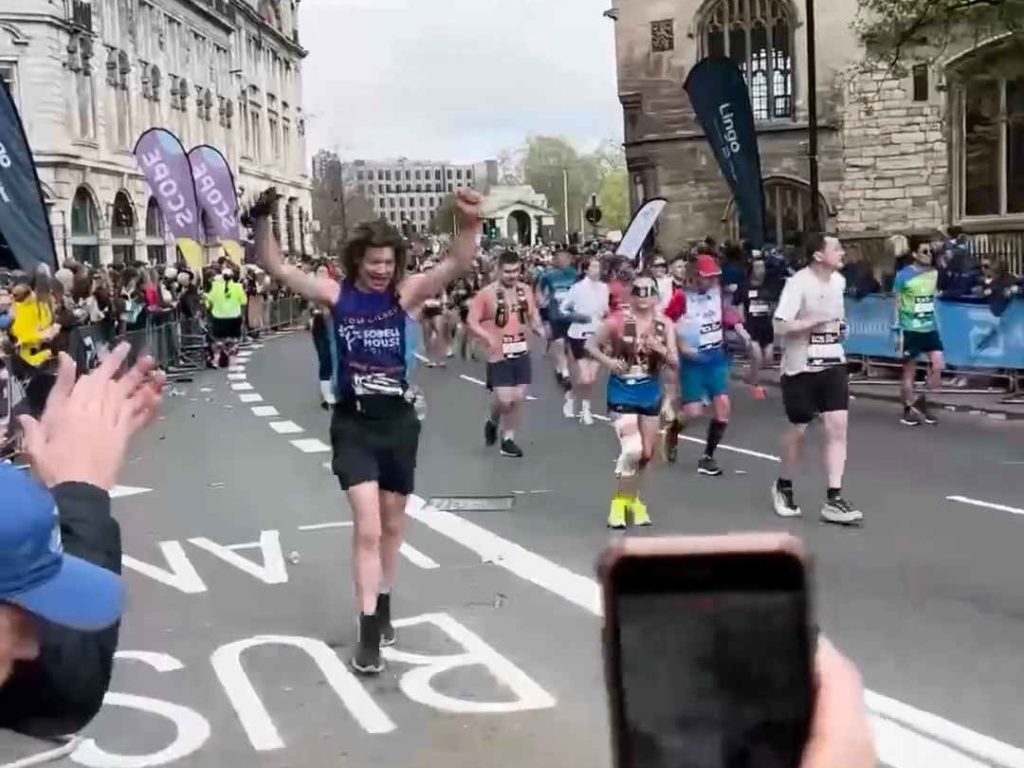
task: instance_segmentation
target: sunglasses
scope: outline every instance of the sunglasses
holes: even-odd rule
[[[658,295],[658,290],[656,285],[652,283],[643,283],[639,284],[634,284],[631,289],[631,295],[638,298],[650,298]]]
[[[665,262],[655,262],[653,265],[654,268],[667,268],[667,263]]]

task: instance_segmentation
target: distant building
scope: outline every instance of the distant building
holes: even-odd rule
[[[177,134],[187,149],[206,142],[223,151],[231,166],[244,203],[274,184],[284,196],[273,218],[285,252],[294,255],[308,250],[311,231],[310,181],[305,166],[305,114],[302,107],[301,63],[306,54],[298,40],[296,0],[6,0],[0,4],[0,73],[18,105],[34,153],[59,257],[94,263],[120,262],[133,259],[154,262],[174,261],[175,247],[131,153],[137,138],[149,127],[165,127]],[[207,259],[221,255],[214,239],[207,243]]]
[[[481,214],[489,231],[494,232],[499,239],[509,239],[521,245],[533,245],[542,240],[548,240],[556,221],[556,213],[548,207],[546,196],[536,192],[532,186],[526,185],[504,186],[497,185],[490,188],[481,208]]]
[[[442,162],[415,161],[402,158],[392,161],[373,161],[357,160],[345,163],[343,173],[347,185],[352,185],[371,205],[376,213],[408,234],[426,233],[435,214],[449,194],[461,187],[473,187],[483,192],[498,182],[498,164],[494,160],[473,164],[454,164]],[[325,171],[331,166],[325,158]]]

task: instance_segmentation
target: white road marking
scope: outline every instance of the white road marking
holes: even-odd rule
[[[250,349],[254,350],[263,349],[265,345],[261,344],[252,344],[251,346],[250,344]]]
[[[332,522],[299,526],[298,531],[314,531],[338,528],[342,528],[353,527],[353,521],[335,521],[337,522]]]
[[[469,376],[464,374],[460,374],[460,378],[464,380],[482,387],[486,386],[485,382],[475,378]]]
[[[301,426],[292,421],[281,421],[277,422],[270,422],[269,425],[273,430],[279,434],[298,434],[303,432],[304,430]]]
[[[957,502],[974,506],[992,509],[1018,515],[1024,515],[1024,509],[984,501],[958,495],[946,496],[947,500]]]
[[[400,547],[400,554],[406,557],[413,564],[423,569],[436,569],[440,567],[438,563],[428,556],[406,543],[402,543]]]
[[[415,356],[417,360],[427,365],[430,361],[428,358],[423,355],[419,353],[415,353]]]
[[[234,372],[226,374],[229,381],[243,381],[247,378],[247,374],[243,371],[241,372]]]
[[[252,393],[250,394],[242,394],[239,396],[241,403],[249,403],[262,402],[263,400],[262,396],[256,393]]]
[[[331,451],[331,447],[327,445],[318,439],[300,439],[290,441],[292,445],[304,453],[326,453]]]
[[[251,383],[245,382],[238,382],[236,383],[232,383],[231,386],[232,390],[236,391],[250,391],[254,389]]]
[[[984,768],[988,765],[1006,768],[1024,768],[1024,750],[988,737],[930,713],[867,690],[864,700],[872,713],[882,762],[895,768]],[[575,604],[596,616],[602,616],[600,587],[595,580],[575,573],[484,528],[459,516],[432,508],[420,497],[410,496],[406,511],[409,516],[477,553],[484,562],[490,562]]]
[[[724,444],[720,444],[718,449],[730,452],[737,453],[778,463],[782,462],[780,457],[730,445]],[[705,445],[706,441],[703,439],[683,435],[685,436],[679,436],[681,440],[698,444]]]
[[[594,419],[604,422],[610,422],[611,418],[602,414],[598,414],[594,413],[592,415]]]
[[[121,498],[148,493],[153,490],[149,488],[124,486],[118,485],[110,490],[109,495],[111,499]]]
[[[253,352],[246,350],[237,353],[236,356],[238,359],[243,360],[251,357],[252,353]]]
[[[212,393],[214,389],[207,387],[205,387],[198,390],[202,393]]]
[[[280,415],[275,406],[255,406],[251,408],[253,414],[258,417],[275,417]]]

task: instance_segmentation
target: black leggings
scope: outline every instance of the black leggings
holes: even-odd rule
[[[326,334],[326,331],[321,331],[313,330],[312,337],[318,360],[318,381],[330,381],[332,377],[332,362],[329,339]]]

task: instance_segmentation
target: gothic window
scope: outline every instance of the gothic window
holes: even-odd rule
[[[767,242],[779,246],[791,244],[810,227],[811,213],[811,198],[809,186],[800,182],[781,178],[764,180],[765,208],[765,238]],[[729,238],[737,242],[741,238],[737,211],[733,200],[730,204],[727,217]],[[829,215],[824,199],[819,196],[819,221],[824,225],[828,220]]]
[[[150,197],[147,206],[145,230],[147,258],[151,264],[161,264],[166,262],[167,249],[165,241],[163,216],[155,197]]]
[[[85,187],[78,187],[72,202],[71,217],[71,238],[72,252],[74,259],[80,263],[98,265],[98,212],[91,192]]]
[[[793,85],[792,25],[787,0],[717,0],[704,17],[701,30],[702,51],[704,56],[717,56],[733,58],[745,77],[750,93],[755,120],[767,120],[794,117]]]
[[[660,20],[651,22],[651,41],[652,51],[656,53],[666,52],[670,52],[674,50],[674,22],[671,18],[667,20]]]

